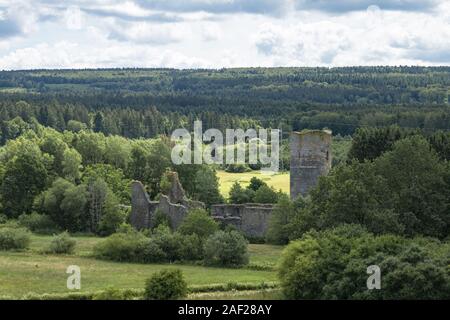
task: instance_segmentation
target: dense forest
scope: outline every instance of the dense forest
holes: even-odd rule
[[[202,119],[204,128],[244,128],[261,126],[282,128],[285,132],[307,128],[331,128],[335,134],[350,135],[360,126],[382,126],[397,125],[408,128],[419,128],[429,131],[450,129],[449,91],[450,79],[450,67],[346,67],[342,68],[274,68],[203,70],[142,69],[64,70],[0,71],[0,119],[2,143],[16,136],[22,128],[15,123],[8,122],[20,116],[27,124],[35,119],[41,124],[59,130],[88,128],[107,135],[114,134],[130,138],[153,137],[159,134],[168,134],[175,128],[183,127],[191,128],[194,119]]]

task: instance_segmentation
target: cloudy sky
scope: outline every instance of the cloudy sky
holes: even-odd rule
[[[104,0],[0,0],[0,69],[60,68],[113,67],[167,67],[186,68],[209,67],[213,68],[253,66],[335,66],[360,65],[450,65],[450,0],[130,0],[126,1]]]

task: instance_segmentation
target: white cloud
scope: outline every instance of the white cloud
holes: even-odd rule
[[[421,11],[433,9],[445,0],[338,0],[294,0],[296,4],[296,8],[299,10],[316,10],[328,12],[336,12],[341,13],[353,11],[363,11],[371,5],[375,5],[384,10],[416,11]]]
[[[355,12],[344,15],[319,17],[313,22],[297,22],[286,25],[282,23],[276,24],[263,25],[255,39],[255,45],[259,53],[268,57],[273,65],[320,65],[331,66],[340,65],[421,64],[450,64],[450,29],[444,17],[413,12],[409,13],[380,10],[377,6],[371,6],[364,12]]]
[[[178,24],[157,24],[142,22],[135,23],[125,23],[111,26],[111,30],[108,37],[114,40],[135,42],[136,43],[148,43],[158,45],[162,45],[181,41],[186,35],[188,31],[185,26]]]
[[[201,39],[208,42],[212,41],[216,41],[220,39],[222,35],[222,31],[218,25],[217,23],[206,22],[200,24],[200,28],[199,33],[201,37]]]
[[[34,6],[30,3],[23,1],[18,1],[8,6],[7,6],[5,10],[1,11],[0,20],[0,38],[7,38],[9,37],[25,35],[37,30],[38,26],[37,24],[38,16],[38,12]]]
[[[63,18],[65,22],[67,28],[71,30],[79,30],[83,27],[84,23],[84,19],[83,14],[78,6],[71,6],[70,7],[66,9]]]
[[[54,0],[17,1],[0,0],[0,68],[83,67],[124,67],[129,66],[184,67],[265,66],[303,66],[384,65],[412,64],[429,65],[450,65],[450,2],[443,0],[345,0],[339,1],[319,0],[141,0],[116,1],[112,0],[67,0],[62,2]]]
[[[94,68],[101,67],[106,68],[122,66],[139,67],[169,67],[178,68],[213,67],[210,63],[202,59],[187,56],[177,51],[169,50],[160,51],[148,46],[137,46],[131,47],[124,45],[116,45],[105,48],[97,47],[94,48],[81,46],[76,43],[63,41],[53,44],[44,43],[31,47],[14,50],[0,59],[0,69],[9,69],[60,68]]]

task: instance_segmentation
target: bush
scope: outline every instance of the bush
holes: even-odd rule
[[[94,256],[97,258],[122,262],[161,262],[166,260],[166,255],[157,242],[148,238],[140,232],[132,231],[127,233],[117,233],[110,236],[94,247]]]
[[[94,256],[98,258],[116,261],[139,261],[142,256],[142,250],[145,245],[147,238],[143,234],[134,231],[129,233],[119,233],[113,234],[98,244],[94,248]]]
[[[188,291],[187,286],[182,274],[181,270],[175,269],[173,270],[163,270],[155,274],[149,279],[147,280],[145,288],[144,298],[148,300],[173,300],[180,299],[186,297]]]
[[[153,229],[157,228],[161,225],[171,228],[172,228],[170,219],[169,219],[168,215],[167,215],[159,209],[156,209],[152,219],[152,227]]]
[[[61,254],[70,254],[74,251],[76,243],[75,239],[70,238],[70,236],[68,232],[64,232],[62,233],[54,236],[49,246],[45,251],[46,253]]]
[[[30,234],[28,230],[24,228],[17,228],[9,226],[4,226],[0,228],[0,250],[20,250],[28,248],[30,241]]]
[[[24,214],[20,215],[18,219],[18,223],[22,226],[36,233],[50,234],[58,231],[58,227],[48,215],[40,214],[34,212],[30,214]]]
[[[198,236],[194,234],[190,235],[183,235],[179,233],[172,233],[168,227],[162,225],[155,229],[148,238],[144,233],[135,231],[129,231],[125,233],[117,233],[112,235],[94,247],[94,255],[96,258],[116,261],[150,263],[170,261],[171,262],[183,260],[190,261],[195,261],[202,260],[204,256],[204,241]]]
[[[277,203],[278,199],[278,194],[273,187],[270,187],[266,185],[262,185],[255,193],[253,200],[256,203]]]
[[[175,235],[177,234],[172,233],[169,227],[161,225],[157,228],[156,228],[151,236],[151,238],[162,250],[165,254],[168,260],[172,262],[177,260],[181,260],[181,245],[180,238]]]
[[[153,239],[148,239],[146,243],[142,247],[142,258],[138,259],[146,263],[151,263],[162,262],[167,260],[167,255],[162,249],[157,242]]]
[[[0,224],[3,224],[7,222],[7,220],[8,220],[6,215],[0,213]]]
[[[179,233],[186,235],[190,235],[195,234],[201,238],[205,238],[209,236],[215,232],[219,229],[217,222],[212,219],[205,210],[201,209],[192,209],[184,219],[178,229]]]
[[[93,294],[92,300],[131,300],[135,298],[136,294],[131,290],[121,290],[113,288],[108,288],[104,291]]]
[[[232,203],[236,204],[249,203],[253,202],[255,194],[255,191],[249,188],[242,188],[242,187],[236,180],[232,186],[229,193],[229,202]]]
[[[201,261],[204,257],[204,239],[200,238],[198,235],[194,234],[188,235],[183,235],[175,232],[175,237],[179,245],[179,251],[178,256],[180,260],[191,261]]]
[[[263,186],[267,186],[267,184],[262,180],[256,177],[252,177],[250,180],[250,183],[247,188],[252,190],[256,192],[258,190]]]
[[[347,225],[319,233],[313,232],[306,235],[301,239],[290,243],[284,251],[279,269],[279,276],[284,295],[289,299],[450,299],[450,276],[448,272],[448,257],[450,253],[450,245],[441,243],[437,240],[419,238],[409,239],[391,235],[375,236],[358,226],[351,226]],[[381,290],[367,290],[366,283],[368,278],[367,269],[369,265],[378,265],[381,270]]]
[[[135,229],[128,223],[122,223],[117,229],[116,233],[129,233],[134,231]]]
[[[210,236],[205,243],[205,263],[209,265],[224,266],[239,266],[247,264],[249,259],[247,251],[248,241],[244,238],[242,234],[236,231],[231,231],[227,232],[223,231],[218,231]]]
[[[242,173],[251,171],[249,167],[247,165],[241,164],[230,164],[225,167],[225,171],[231,173]]]

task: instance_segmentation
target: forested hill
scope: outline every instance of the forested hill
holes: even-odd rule
[[[450,130],[450,109],[448,100],[450,83],[450,67],[347,67],[340,68],[268,68],[201,70],[144,69],[59,70],[11,71],[0,71],[0,116],[3,140],[8,139],[11,132],[5,123],[19,117],[28,124],[32,118],[43,124],[61,130],[71,127],[86,127],[109,134],[118,134],[130,137],[150,137],[160,133],[167,133],[178,127],[190,127],[195,118],[203,119],[205,127],[215,127],[221,129],[228,127],[246,127],[258,125],[283,127],[284,130],[327,127],[340,134],[352,134],[358,126],[383,126],[397,124],[403,127]]]

